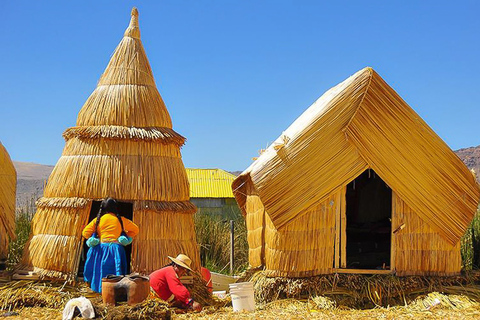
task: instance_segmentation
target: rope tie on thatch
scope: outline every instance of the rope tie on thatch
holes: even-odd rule
[[[98,126],[72,127],[64,131],[63,136],[66,141],[75,137],[86,139],[97,139],[101,138],[112,139],[128,139],[153,141],[152,140],[161,142],[165,144],[172,143],[182,147],[185,142],[185,138],[170,128],[160,127],[153,127],[143,128],[129,127],[110,125],[102,125]]]
[[[189,201],[145,201],[134,201],[134,211],[144,210],[148,210],[160,212],[170,212],[179,213],[192,214],[196,212],[197,208]]]
[[[84,208],[87,204],[89,200],[84,198],[79,198],[75,197],[69,198],[52,198],[40,197],[36,202],[36,206],[40,208],[42,207],[65,208]]]
[[[189,201],[153,201],[147,200],[141,201],[121,199],[117,199],[120,201],[134,202],[134,211],[146,210],[160,212],[168,212],[192,214],[196,212],[197,208]],[[101,200],[99,199],[88,199],[75,197],[67,198],[52,198],[42,197],[36,201],[37,207],[64,208],[84,208],[91,200]]]

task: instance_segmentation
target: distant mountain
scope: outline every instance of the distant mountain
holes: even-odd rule
[[[17,173],[17,188],[16,197],[17,207],[26,209],[30,212],[35,210],[34,202],[43,195],[44,185],[54,167],[53,165],[43,165],[34,163],[13,161],[13,163]]]
[[[54,167],[53,165],[45,165],[28,162],[13,161],[15,168],[17,172],[17,180],[44,180],[48,178]]]
[[[466,164],[468,168],[475,171],[477,176],[477,180],[480,182],[480,145],[476,147],[474,147],[466,148],[455,151],[456,153],[462,161]]]
[[[32,163],[13,161],[14,165],[17,171],[17,207],[27,208],[30,210],[34,209],[34,201],[43,195],[44,185],[54,167],[53,165],[44,165]],[[480,145],[475,147],[466,148],[455,151],[461,160],[466,164],[469,169],[474,169],[477,174],[477,178],[480,183]],[[243,171],[231,171],[231,173],[237,176]]]

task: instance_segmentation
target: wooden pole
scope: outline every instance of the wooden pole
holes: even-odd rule
[[[230,274],[233,274],[234,266],[234,220],[230,220],[230,240],[231,244],[230,253]]]

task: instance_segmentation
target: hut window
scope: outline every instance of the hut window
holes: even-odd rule
[[[346,199],[346,267],[353,269],[390,269],[391,241],[392,193],[391,189],[386,184],[372,169],[368,169],[359,176],[347,186]]]

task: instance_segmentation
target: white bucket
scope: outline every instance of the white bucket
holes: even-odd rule
[[[237,283],[229,284],[229,286],[230,290],[235,289],[253,289],[253,283],[249,282],[244,282],[242,283]]]
[[[236,311],[240,311],[244,310],[249,311],[255,311],[255,305],[253,283],[247,282],[244,283],[240,283],[230,284],[230,293],[232,302],[233,310]]]

